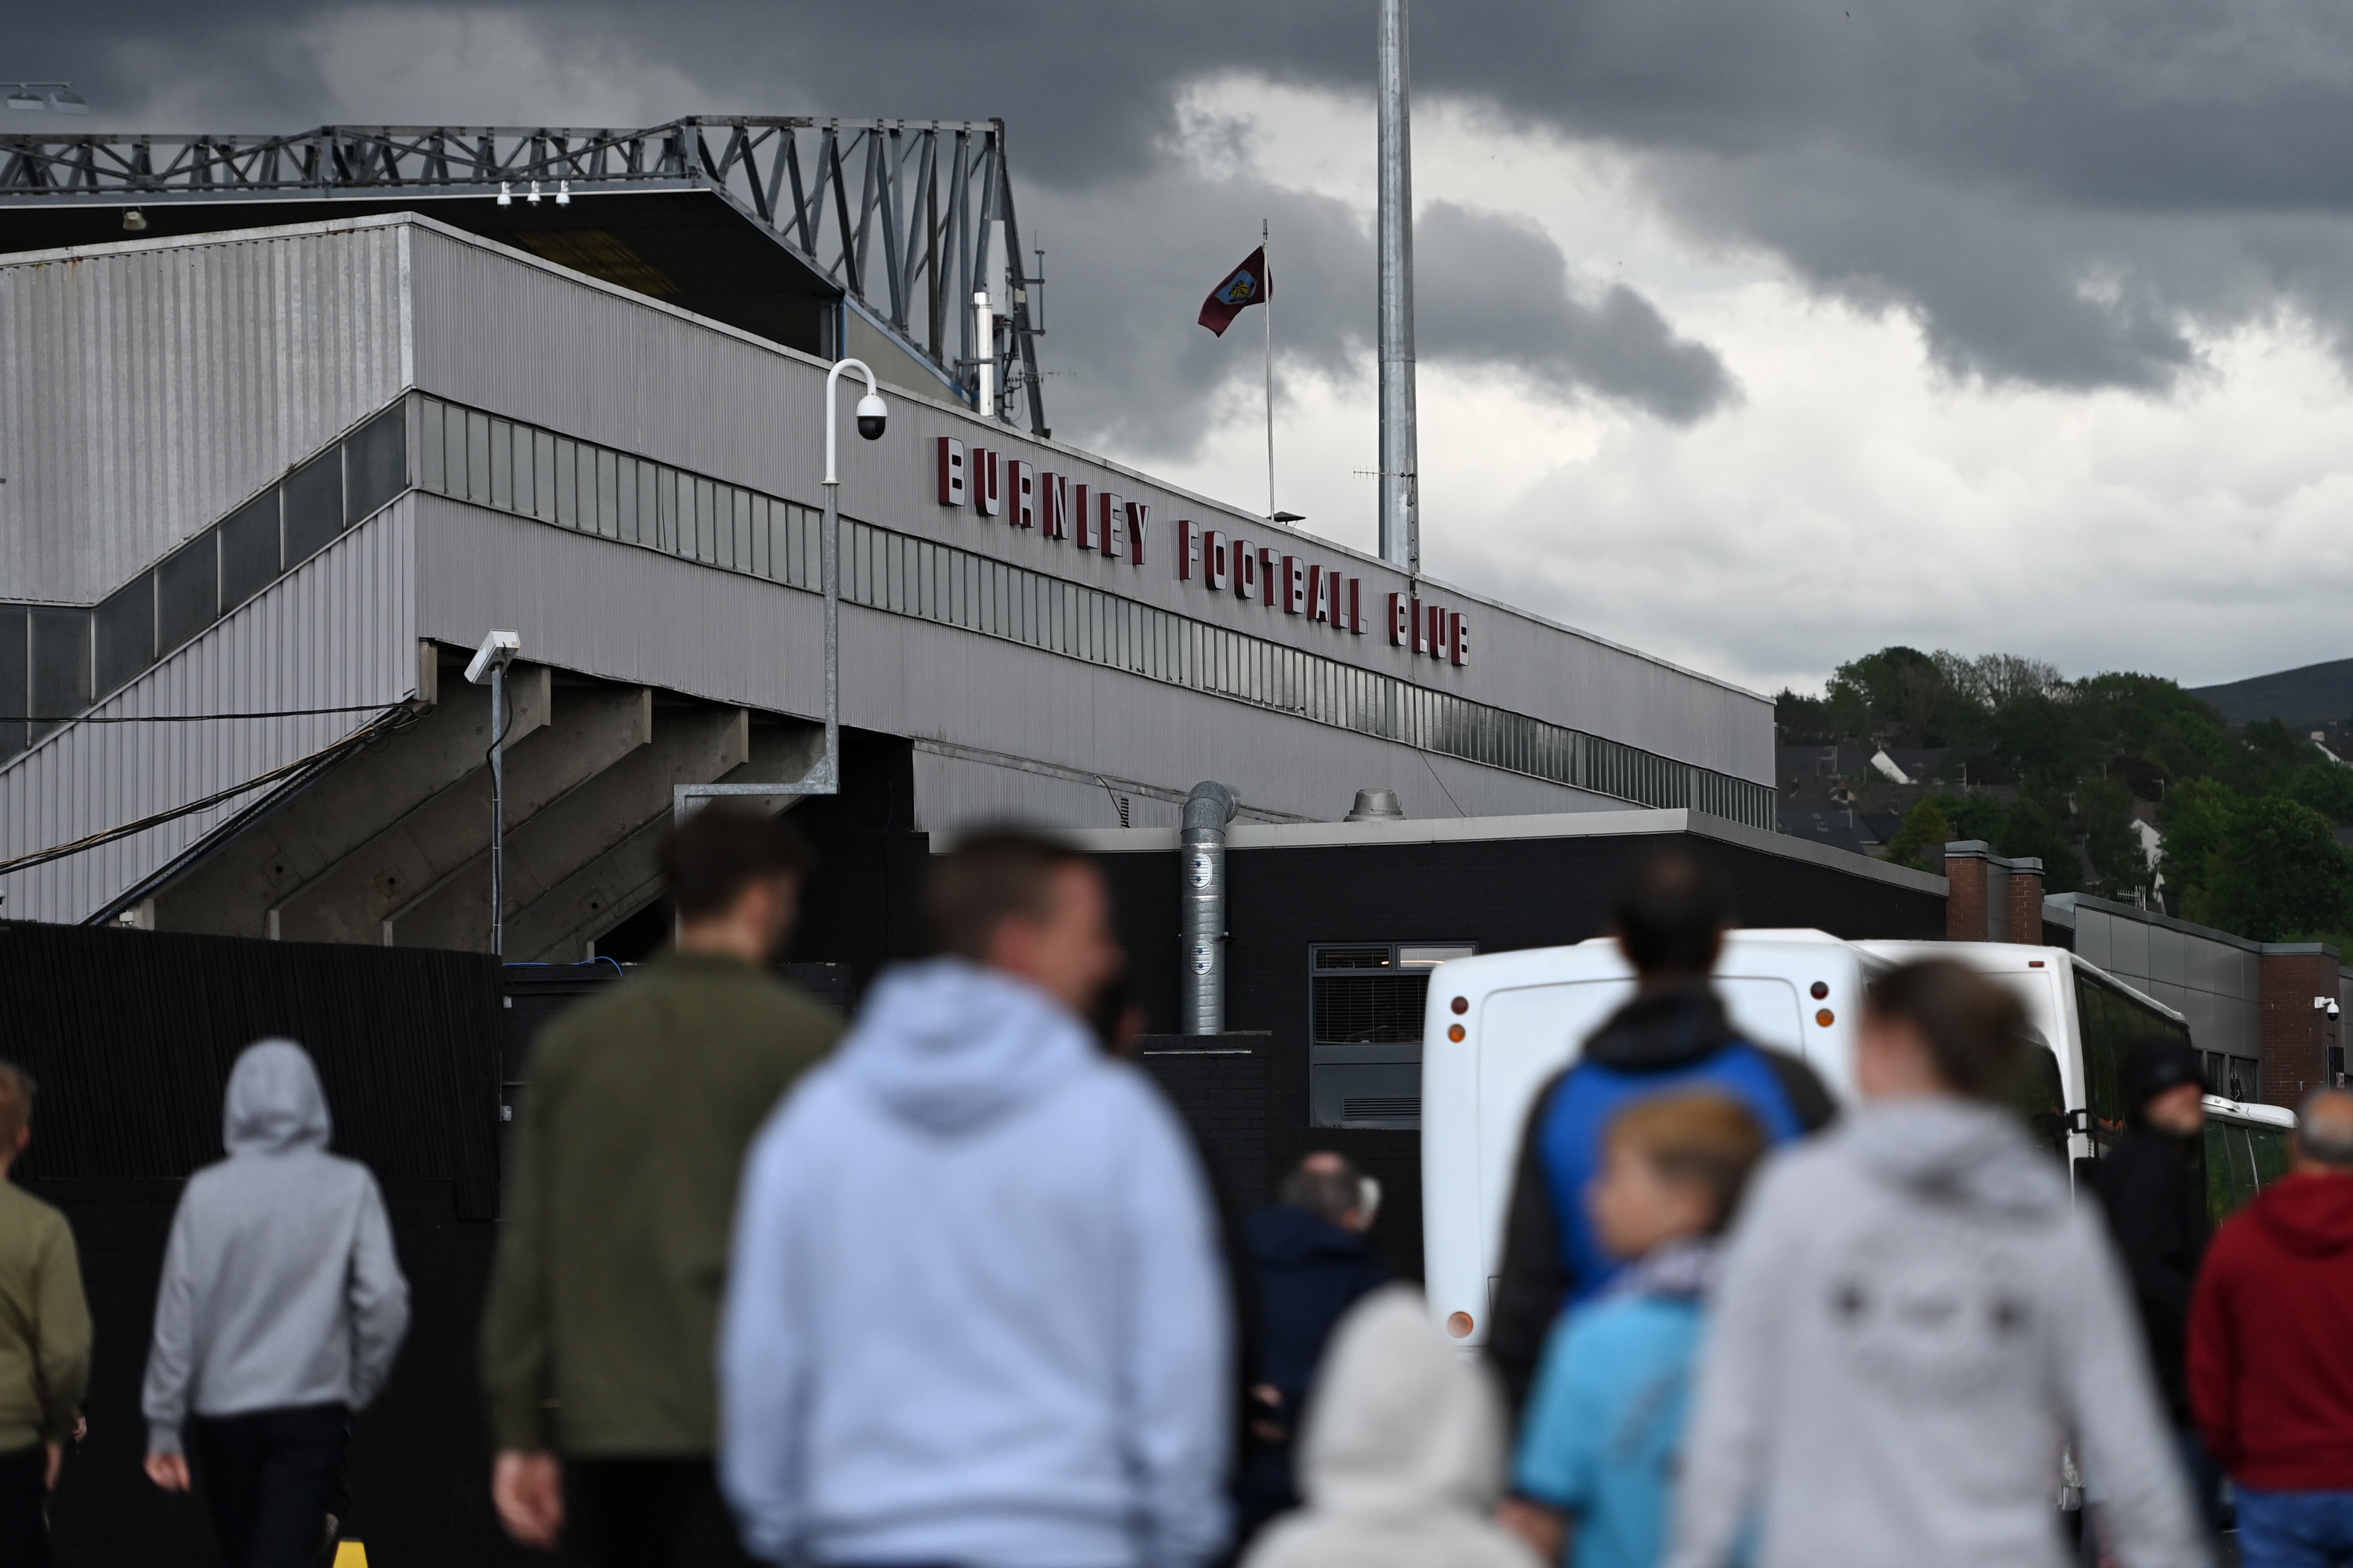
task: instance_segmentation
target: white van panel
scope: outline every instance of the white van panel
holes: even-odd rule
[[[1602,939],[1571,947],[1483,955],[1450,963],[1434,971],[1425,1015],[1422,1123],[1425,1213],[1425,1264],[1431,1307],[1441,1322],[1454,1311],[1469,1312],[1476,1325],[1465,1343],[1483,1342],[1523,1131],[1534,1099],[1543,1085],[1575,1058],[1585,1040],[1633,994],[1632,973],[1613,943]],[[1841,1100],[1852,1095],[1852,1052],[1863,982],[1883,962],[1819,931],[1754,931],[1732,932],[1714,982],[1736,1027],[1746,1038],[1805,1058]],[[1462,1025],[1467,1038],[1451,1042],[1448,1030]],[[1815,984],[1825,985],[1824,998],[1810,995]]]

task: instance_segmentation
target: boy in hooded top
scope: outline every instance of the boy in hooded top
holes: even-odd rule
[[[1241,1568],[1542,1568],[1525,1542],[1489,1518],[1503,1483],[1505,1455],[1504,1410],[1489,1367],[1458,1354],[1437,1331],[1418,1289],[1388,1285],[1358,1301],[1336,1329],[1302,1435],[1298,1472],[1307,1505],[1270,1525],[1244,1558]]]
[[[1894,969],[1871,985],[1853,1070],[1864,1105],[1826,1137],[1776,1156],[1746,1199],[1715,1285],[1677,1494],[1671,1568],[1722,1568],[1738,1559],[1767,1568],[2060,1568],[2068,1559],[2053,1502],[2063,1436],[2108,1489],[2107,1544],[2123,1568],[2205,1568],[2207,1551],[2153,1386],[2123,1276],[2094,1208],[2072,1201],[2065,1171],[2031,1140],[2007,1101],[2030,1042],[2018,1002],[1989,979],[1946,960]]]
[[[319,1556],[353,1413],[365,1407],[384,1384],[408,1323],[407,1298],[381,1194],[366,1166],[329,1153],[330,1115],[312,1061],[297,1043],[277,1038],[249,1046],[235,1062],[226,1096],[225,1139],[229,1157],[195,1173],[184,1191],[166,1248],[142,1405],[150,1426],[146,1474],[167,1491],[191,1488],[183,1427],[190,1427],[222,1556],[230,1568],[301,1568]]]
[[[1738,1102],[1718,1093],[1666,1094],[1634,1102],[1612,1119],[1604,1135],[1602,1166],[1588,1198],[1595,1230],[1609,1254],[1625,1266],[1607,1289],[1556,1325],[1539,1370],[1519,1444],[1513,1498],[1502,1517],[1543,1555],[1576,1568],[1652,1568],[1663,1554],[1691,1372],[1697,1351],[1717,1244],[1748,1175],[1766,1148],[1765,1130]]]
[[[720,1346],[721,1478],[750,1549],[771,1562],[820,1568],[938,1563],[967,1568],[1200,1568],[1225,1545],[1229,1510],[1222,1491],[1234,1429],[1230,1309],[1211,1195],[1184,1128],[1138,1069],[1101,1051],[1084,1019],[1122,962],[1101,873],[1079,852],[1015,832],[968,838],[933,870],[928,904],[945,956],[885,975],[835,1058],[811,1072],[758,1135],[745,1163]]]

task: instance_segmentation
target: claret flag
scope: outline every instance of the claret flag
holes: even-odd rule
[[[1199,313],[1198,323],[1219,337],[1244,308],[1271,299],[1271,288],[1265,263],[1265,248],[1262,245],[1224,279],[1208,297]]]

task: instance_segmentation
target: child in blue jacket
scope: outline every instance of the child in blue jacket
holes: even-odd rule
[[[1609,1254],[1626,1265],[1603,1292],[1557,1321],[1549,1335],[1525,1417],[1514,1466],[1514,1493],[1502,1517],[1544,1556],[1568,1568],[1653,1568],[1663,1557],[1672,1519],[1674,1473],[1716,1247],[1746,1178],[1767,1148],[1767,1131],[1749,1110],[1725,1094],[1695,1090],[1639,1099],[1618,1112],[1604,1133],[1601,1165],[1586,1196],[1594,1233]]]

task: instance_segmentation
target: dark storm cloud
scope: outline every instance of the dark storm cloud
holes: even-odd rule
[[[1769,248],[1822,291],[1916,317],[1938,362],[1954,374],[2062,386],[2161,388],[2197,363],[2193,335],[2291,310],[2348,341],[2343,226],[2353,192],[2353,10],[2331,0],[1453,0],[1419,9],[1413,43],[1417,92],[1489,104],[1502,124],[1605,140],[1650,161],[1675,216],[1710,240]],[[709,107],[807,107],[822,112],[1005,116],[1020,178],[1062,200],[1114,199],[1123,186],[1165,175],[1178,93],[1203,74],[1237,68],[1315,87],[1368,89],[1373,53],[1369,0],[1201,1],[1179,6],[1138,0],[899,0],[782,5],[738,0],[627,10],[515,1],[501,7],[552,40],[586,32],[617,40],[709,89]],[[291,40],[323,7],[232,0],[198,8],[153,1],[94,12],[46,6],[14,30],[11,69],[69,76],[132,116],[158,97],[202,105],[219,127],[289,127],[343,113]],[[1705,405],[1702,363],[1636,300],[1584,307],[1617,325],[1556,340],[1687,350],[1682,404],[1651,367],[1573,372],[1567,384],[1661,409]],[[1133,305],[1174,309],[1176,294]]]
[[[1689,423],[1711,412],[1733,395],[1731,378],[1711,349],[1677,336],[1657,309],[1633,289],[1617,283],[1587,299],[1571,289],[1566,259],[1549,237],[1525,220],[1439,201],[1428,205],[1415,227],[1418,351],[1424,361],[1507,365],[1558,395],[1597,395],[1633,404],[1672,422]]]

